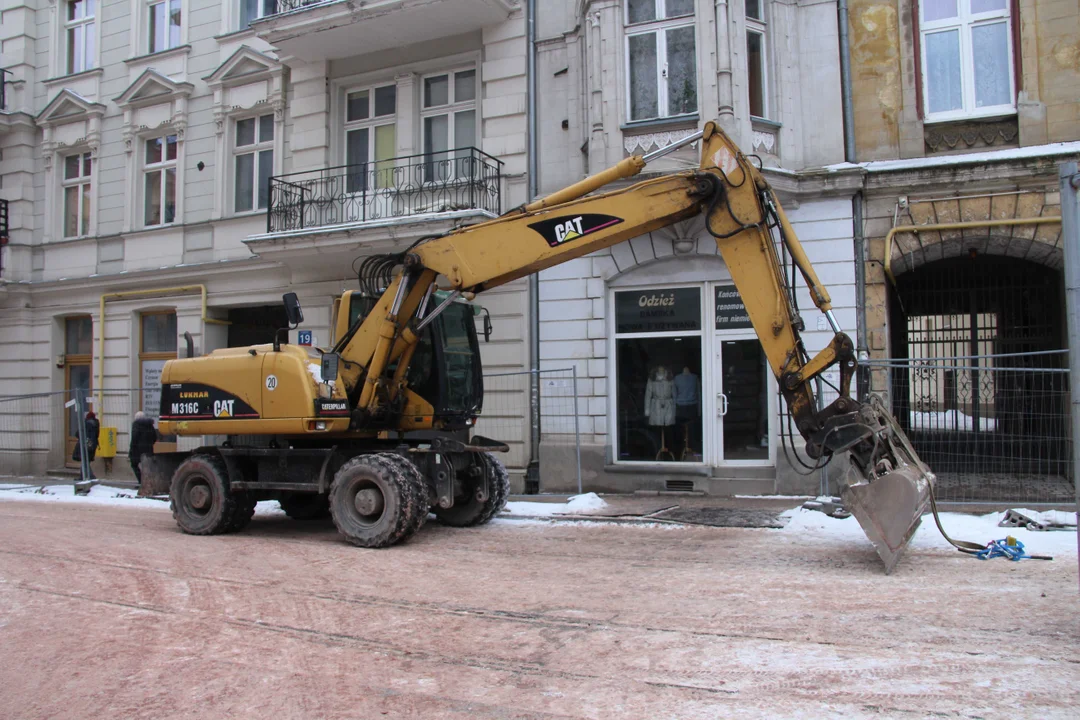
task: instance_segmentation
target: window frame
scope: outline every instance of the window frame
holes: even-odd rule
[[[259,176],[264,152],[270,151],[269,162],[269,174],[271,178],[275,173],[276,148],[279,131],[275,114],[265,112],[257,114],[248,113],[230,118],[230,139],[229,192],[228,205],[231,209],[230,215],[237,216],[266,212],[269,205],[269,189],[267,189],[266,205],[259,206]],[[246,155],[253,155],[252,208],[241,210],[237,208],[237,181],[239,174],[237,165],[240,157]],[[237,145],[238,131],[238,124],[246,120],[254,120],[255,134],[255,143],[242,146]],[[272,136],[268,141],[262,138],[262,118],[270,118],[270,126],[272,130]]]
[[[184,19],[187,14],[184,0],[145,0],[142,5],[145,18],[142,28],[143,36],[145,40],[142,45],[147,54],[155,54],[175,49],[185,44]],[[155,48],[155,36],[151,31],[151,23],[156,5],[165,5],[165,29],[162,47]],[[169,22],[171,16],[169,10],[175,4],[180,15],[180,19],[177,31],[177,35],[174,41],[168,29],[172,26]]]
[[[396,83],[391,80],[343,88],[341,112],[342,128],[341,140],[342,164],[346,169],[358,165],[365,166],[358,190],[346,190],[347,194],[359,194],[383,189],[376,174],[374,186],[368,187],[367,167],[373,167],[378,163],[384,163],[397,157],[400,97],[398,97],[399,90]],[[376,127],[394,126],[395,152],[390,158],[379,160],[375,159],[376,141]],[[349,163],[349,133],[361,131],[368,130],[367,144],[368,158],[367,163]],[[368,116],[358,120],[348,120],[349,95],[368,92]],[[375,101],[376,91],[388,87],[394,88],[395,99],[393,112],[381,115],[375,115]]]
[[[770,119],[771,112],[769,54],[767,11],[767,4],[765,0],[759,0],[760,18],[755,18],[748,14],[745,15],[746,35],[747,78],[748,100],[747,113],[753,119]],[[762,114],[754,115],[750,108],[750,66],[749,37],[752,33],[759,36],[761,43],[761,65],[760,69],[761,83],[761,96]]]
[[[96,15],[100,0],[81,0],[85,10],[87,6],[92,6],[92,14],[86,15],[80,18],[68,18],[68,8],[79,3],[75,0],[65,0],[61,31],[62,35],[61,44],[64,49],[64,56],[62,62],[63,74],[68,75],[78,74],[97,67],[97,31],[98,27]],[[74,62],[74,50],[70,41],[70,32],[83,31],[83,39],[82,66],[76,66]],[[88,34],[92,36],[92,44],[88,49],[86,39]]]
[[[177,314],[175,309],[164,309],[162,310],[145,310],[138,313],[139,340],[137,357],[138,361],[138,385],[142,389],[146,362],[165,361],[178,358],[179,338],[177,333],[173,338],[176,343],[176,349],[169,351],[145,351],[145,342],[144,319],[149,316],[170,315],[174,317],[175,327],[179,327]],[[140,394],[140,410],[152,416],[156,420],[159,415],[159,408],[155,407],[148,409],[145,405],[147,395],[145,387]]]
[[[631,23],[629,19],[629,0],[625,0],[622,4],[624,15],[624,59],[626,110],[627,123],[638,123],[654,121],[677,121],[681,119],[697,116],[700,111],[700,62],[698,62],[698,46],[696,10],[690,13],[669,18],[665,17],[667,0],[654,0],[656,12],[655,19]],[[666,72],[667,31],[689,27],[694,28],[694,55],[695,59],[694,74],[696,107],[693,111],[676,114],[670,114]],[[657,115],[653,117],[633,118],[630,38],[649,34],[656,36],[657,78],[656,76],[657,98]]]
[[[423,74],[419,77],[419,97],[418,110],[420,141],[419,153],[424,157],[425,169],[425,183],[450,182],[467,179],[459,170],[461,163],[450,161],[450,176],[441,181],[427,178],[429,163],[437,162],[430,158],[442,152],[447,152],[447,160],[461,160],[461,157],[452,157],[454,151],[464,149],[456,144],[456,117],[458,113],[471,111],[474,117],[473,136],[473,143],[467,147],[477,147],[479,129],[479,109],[477,100],[480,90],[480,75],[475,64],[467,64],[447,69]],[[431,118],[447,116],[447,151],[428,152],[426,148],[426,121]],[[425,92],[427,80],[446,75],[448,84],[447,95],[448,103],[429,107],[425,107]],[[474,95],[471,100],[458,101],[456,97],[456,79],[457,73],[473,72]]]
[[[140,227],[145,228],[153,228],[164,227],[177,224],[180,213],[179,197],[182,193],[180,170],[181,145],[183,141],[174,130],[163,135],[148,135],[140,138],[140,172],[141,180],[139,197],[142,210]],[[147,180],[152,173],[161,173],[161,180],[159,185],[160,201],[160,223],[149,223],[146,216]],[[165,178],[169,169],[174,170],[173,219],[165,221],[167,203]],[[162,161],[151,163],[147,162],[146,150],[148,143],[154,140],[162,140]],[[167,159],[168,138],[175,138],[176,156],[172,159]]]
[[[93,234],[92,218],[93,214],[93,177],[96,161],[89,149],[63,155],[60,159],[60,202],[62,209],[60,216],[61,228],[60,237],[66,240],[87,237]],[[71,188],[77,188],[79,200],[77,207],[76,227],[84,231],[71,235],[67,235],[68,216],[67,193]],[[72,178],[67,178],[67,160],[73,157],[79,158],[78,166],[79,174]],[[89,162],[89,172],[84,172]]]
[[[920,100],[924,122],[931,123],[970,119],[1015,115],[1017,111],[1017,95],[1018,89],[1013,9],[1013,0],[1005,0],[1003,8],[980,13],[971,13],[971,0],[957,0],[957,13],[955,17],[931,21],[923,20],[927,3],[916,0],[915,15],[918,22],[917,36],[920,73]],[[976,107],[974,66],[972,60],[972,28],[1004,23],[1007,48],[1007,61],[1010,103],[980,108]],[[961,94],[962,108],[932,113],[930,107],[930,84],[927,69],[927,36],[957,30],[959,41]]]
[[[237,15],[236,27],[231,29],[234,31],[242,31],[251,27],[251,22],[277,14],[277,6],[278,0],[255,0],[257,4],[257,14],[246,24],[244,24],[243,8],[245,0],[236,0],[235,4]],[[268,6],[273,9],[268,13]]]

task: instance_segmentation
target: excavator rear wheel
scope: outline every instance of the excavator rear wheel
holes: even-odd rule
[[[483,502],[476,498],[477,484],[473,482],[463,484],[463,496],[456,497],[454,506],[445,509],[436,507],[434,513],[441,523],[454,527],[469,527],[487,523],[504,508],[509,492],[509,479],[507,471],[499,459],[491,453],[477,453],[474,457],[475,463],[487,478],[489,490],[487,497]]]
[[[419,528],[427,509],[427,489],[422,476],[413,464],[394,453],[374,453],[355,457],[344,463],[334,476],[330,492],[330,511],[337,529],[348,542],[361,547],[377,548],[390,546],[407,538]]]
[[[229,491],[228,473],[224,461],[218,456],[207,454],[197,454],[190,457],[180,464],[173,476],[170,489],[170,506],[175,520],[182,531],[189,534],[202,535],[220,534],[234,529],[233,524],[236,517],[236,499]]]

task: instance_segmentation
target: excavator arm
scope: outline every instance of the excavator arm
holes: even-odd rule
[[[857,364],[853,344],[840,328],[833,313],[829,293],[821,283],[768,182],[721,129],[709,122],[701,133],[648,156],[628,158],[612,168],[495,219],[423,241],[377,264],[388,284],[374,310],[348,330],[335,347],[344,361],[340,379],[355,405],[354,416],[361,420],[385,411],[385,404],[406,391],[405,375],[422,331],[454,297],[473,295],[672,224],[702,214],[735,283],[798,432],[806,440],[805,453],[820,465],[837,455],[847,454],[850,467],[840,492],[891,571],[914,532],[927,505],[935,478],[914,452],[897,423],[882,406],[859,403],[849,395]],[[799,335],[804,328],[785,279],[780,247],[799,269],[815,305],[825,315],[836,335],[827,347],[810,358]],[[699,169],[650,178],[624,188],[591,195],[610,183],[637,175],[652,157],[700,139],[702,151]],[[839,398],[818,410],[812,381],[834,365],[839,366]],[[436,306],[431,293],[438,282],[453,294]]]

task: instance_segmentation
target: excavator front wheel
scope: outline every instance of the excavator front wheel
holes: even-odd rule
[[[330,511],[336,526],[346,540],[359,547],[377,548],[389,546],[401,541],[413,534],[422,524],[428,510],[428,497],[426,484],[418,469],[406,459],[392,453],[375,453],[355,457],[344,463],[334,476],[329,497]]]
[[[447,508],[435,507],[434,512],[441,523],[454,527],[468,527],[484,524],[504,509],[509,493],[509,475],[501,462],[493,453],[474,453],[474,462],[481,475],[473,481],[459,483],[461,491],[455,496],[454,506]],[[477,498],[478,483],[486,478],[488,491],[484,501]]]
[[[215,455],[197,454],[190,457],[180,464],[173,476],[170,489],[170,505],[175,520],[182,531],[189,534],[206,535],[223,533],[233,529],[236,512],[236,498],[230,494],[227,470],[223,461]]]

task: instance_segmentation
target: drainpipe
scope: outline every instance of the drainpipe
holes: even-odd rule
[[[530,459],[526,474],[526,492],[536,492],[539,488],[540,415],[540,387],[539,368],[540,356],[539,333],[539,278],[537,273],[533,273],[528,280],[529,343],[530,381]],[[537,104],[536,53],[536,0],[527,0],[526,7],[527,42],[527,165],[528,169],[527,186],[528,202],[532,202],[539,194],[538,181]]]
[[[869,359],[866,299],[864,217],[864,198],[861,189],[852,197],[853,231],[853,251],[855,264],[857,345],[856,351],[859,362]],[[847,0],[837,0],[843,122],[845,160],[850,163],[857,163],[851,72],[851,60],[849,30],[849,13]],[[867,366],[860,362],[856,392],[857,398],[864,399],[869,391],[869,375]]]

